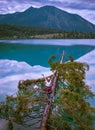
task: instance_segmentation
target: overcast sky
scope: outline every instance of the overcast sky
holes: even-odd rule
[[[78,14],[87,20],[93,23],[94,25],[95,23],[95,0],[0,0],[0,14],[12,13],[17,12],[21,12],[32,6],[35,7],[37,7],[38,8],[42,6],[49,5],[55,6],[70,13],[74,13]]]

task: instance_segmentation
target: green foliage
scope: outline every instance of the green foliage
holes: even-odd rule
[[[91,107],[88,101],[89,96],[90,97],[93,97],[94,95],[89,88],[90,87],[86,85],[84,81],[85,79],[85,72],[89,70],[89,66],[85,63],[75,62],[71,56],[69,56],[70,61],[60,64],[57,62],[53,62],[53,58],[51,56],[51,59],[49,61],[51,68],[52,71],[57,71],[59,76],[58,78],[57,89],[58,87],[57,92],[55,96],[52,113],[53,113],[50,117],[49,122],[50,126],[56,127],[59,130],[64,130],[68,129],[73,130],[93,130],[92,124],[95,117],[95,109]],[[57,106],[57,110],[55,110],[56,106]],[[51,127],[50,128],[51,130]]]
[[[31,80],[19,81],[18,87],[18,91],[17,95],[13,96],[6,96],[6,103],[3,104],[2,107],[0,105],[0,117],[3,118],[7,119],[10,121],[8,122],[10,130],[12,126],[12,122],[8,119],[10,119],[10,117],[12,117],[12,121],[17,123],[20,124],[28,126],[27,125],[25,122],[26,118],[27,118],[31,120],[35,118],[40,118],[41,114],[42,116],[41,109],[43,110],[44,104],[47,100],[47,95],[45,94],[44,87],[45,87],[44,84],[44,79],[38,79],[36,80]],[[34,89],[34,85],[36,85],[40,88],[37,90]]]
[[[36,35],[50,34],[53,33],[51,34],[56,33],[61,31],[54,29],[50,29],[38,27],[25,26],[15,25],[2,24],[1,26],[0,24],[0,39],[5,38],[9,38],[10,40],[10,38],[14,39],[21,38],[35,38]]]
[[[71,32],[70,32],[59,30],[47,28],[36,27],[28,26],[13,25],[9,24],[11,25],[5,24],[1,24],[0,27],[0,39],[12,39],[27,38],[51,38],[56,39],[56,38],[60,39],[65,38],[63,39],[67,38],[71,38],[69,39],[74,38],[74,39],[77,38],[75,39],[82,38],[95,38],[95,34],[94,33],[90,33],[76,32],[75,31]]]
[[[47,126],[47,129],[52,130],[52,129],[65,130],[94,130],[92,126],[95,119],[95,108],[91,107],[89,102],[88,101],[89,97],[93,97],[94,95],[90,90],[88,85],[86,85],[84,81],[86,72],[87,71],[89,70],[89,66],[85,63],[77,62],[70,56],[69,57],[70,61],[68,62],[62,63],[56,62],[55,58],[57,57],[53,56],[48,61],[53,72],[57,71],[58,72],[57,87],[56,87],[54,100],[51,111]],[[24,120],[27,115],[29,119],[29,117],[32,118],[38,118],[38,115],[41,116],[41,109],[43,109],[46,101],[47,101],[47,97],[44,90],[44,79],[38,79],[36,80],[31,80],[19,81],[18,88],[19,90],[16,96],[6,96],[6,103],[0,106],[0,117],[3,118],[9,119],[9,117],[12,117],[12,121],[22,124],[24,123]],[[38,91],[34,90],[34,85],[40,86],[39,87]],[[12,122],[9,121],[9,126],[12,130]],[[35,113],[35,117],[30,113]]]

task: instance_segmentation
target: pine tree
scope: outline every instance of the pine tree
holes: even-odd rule
[[[59,130],[94,130],[93,125],[93,121],[95,118],[95,109],[92,107],[91,107],[89,102],[88,101],[89,97],[93,97],[94,95],[89,88],[90,87],[86,85],[84,81],[85,79],[85,75],[87,70],[89,70],[89,66],[85,63],[82,63],[74,61],[72,57],[69,57],[70,60],[71,61],[60,64],[58,62],[54,62],[53,64],[52,60],[55,58],[53,56],[49,61],[51,68],[52,71],[56,70],[57,71],[59,76],[58,78],[58,82],[57,87],[58,87],[55,97],[53,108],[51,112],[54,113],[50,115],[50,119],[48,120],[49,126],[53,126],[54,127]],[[57,105],[57,110],[55,110],[55,109]],[[48,128],[50,129],[52,127]]]

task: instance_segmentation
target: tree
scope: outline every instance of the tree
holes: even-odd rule
[[[50,126],[54,126],[55,127],[59,130],[92,130],[94,129],[92,125],[93,121],[95,118],[95,109],[92,107],[91,107],[89,102],[88,101],[89,97],[93,97],[94,95],[90,90],[88,86],[84,83],[85,75],[86,71],[89,70],[89,66],[85,63],[82,63],[74,61],[72,57],[69,57],[70,60],[71,61],[60,64],[58,62],[54,62],[53,64],[52,60],[55,58],[53,56],[49,61],[51,68],[52,71],[56,70],[57,71],[59,76],[58,78],[58,82],[57,87],[58,87],[57,92],[55,96],[55,99],[52,112],[53,114],[50,115],[49,124]],[[57,105],[57,109],[58,110],[54,111],[56,107]]]

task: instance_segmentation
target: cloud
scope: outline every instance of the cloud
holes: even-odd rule
[[[49,0],[51,3],[62,8],[68,8],[73,10],[77,9],[75,10],[81,10],[79,11],[84,10],[90,10],[95,11],[95,0],[85,0],[87,1],[79,0],[63,0],[65,1],[61,0]]]
[[[6,14],[7,13],[12,13],[22,11],[26,8],[28,7],[28,5],[24,3],[20,4],[19,2],[18,4],[18,1],[13,0],[15,1],[10,0],[10,2],[7,0],[6,1],[2,2],[4,1],[0,1],[0,13]]]
[[[12,13],[17,12],[21,12],[25,10],[31,6],[36,7],[41,7],[42,6],[42,2],[41,1],[43,0],[26,0],[28,1],[24,0],[0,0],[0,14]]]
[[[81,9],[79,10],[86,9],[95,10],[95,3],[93,4],[94,3],[84,1],[84,2],[80,0],[81,1],[75,2],[64,2],[64,6],[67,7],[74,9]]]
[[[42,6],[49,5],[55,6],[61,9],[71,13],[75,13],[81,15],[82,17],[95,24],[95,0],[85,0],[87,1],[79,0],[0,0],[0,12],[1,14],[12,13],[17,12],[21,12],[32,6],[34,7],[38,7],[37,8]]]

